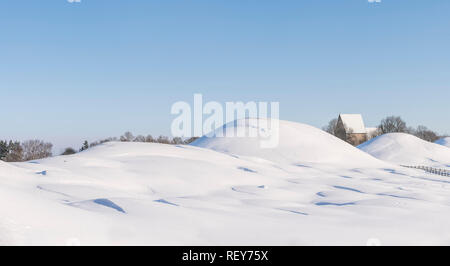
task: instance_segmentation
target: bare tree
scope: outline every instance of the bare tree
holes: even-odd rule
[[[131,132],[127,132],[125,133],[124,134],[124,135],[120,137],[120,141],[125,142],[130,142],[134,140],[134,137],[132,133]]]
[[[171,143],[168,137],[164,136],[159,136],[157,140],[157,143],[168,144],[170,144]]]
[[[24,154],[24,161],[35,160],[44,158],[52,156],[52,150],[51,152],[53,145],[50,143],[45,143],[44,141],[40,140],[28,140],[22,144],[22,146]]]
[[[20,142],[16,141],[15,142],[11,141],[10,141],[8,145],[8,152],[5,158],[5,161],[10,162],[20,162],[24,160],[24,151],[22,146]]]
[[[322,129],[330,134],[335,135],[336,135],[336,131],[338,122],[338,119],[335,118],[335,119],[330,120],[327,126],[324,126]]]
[[[408,132],[408,129],[405,122],[398,116],[389,116],[382,120],[380,126],[379,124],[378,128],[382,134],[400,132]]]
[[[146,138],[142,135],[138,135],[138,137],[137,135],[133,141],[136,142],[145,142],[146,140]]]
[[[439,139],[439,137],[437,133],[432,131],[433,130],[430,130],[426,127],[421,125],[419,126],[418,126],[416,130],[414,130],[413,134],[418,137],[426,141],[433,142],[434,142]]]
[[[180,144],[184,144],[183,140],[181,139],[183,138],[178,137],[174,137],[172,141],[172,144],[178,145]]]
[[[91,148],[108,142],[117,141],[117,138],[115,137],[111,137],[104,139],[90,143],[89,146],[89,148]]]
[[[147,142],[151,143],[155,142],[155,139],[150,135],[148,135],[145,140],[145,142]]]
[[[322,129],[330,134],[335,136],[353,145],[357,145],[356,143],[358,142],[356,138],[352,135],[353,131],[353,130],[342,123],[338,123],[339,119],[333,119],[329,121],[328,125],[323,127]]]

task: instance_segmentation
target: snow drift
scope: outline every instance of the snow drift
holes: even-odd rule
[[[325,163],[337,164],[343,166],[363,166],[381,164],[378,160],[343,141],[321,130],[311,126],[303,124],[285,121],[279,121],[279,141],[277,146],[273,148],[264,148],[260,146],[262,138],[248,137],[237,137],[235,133],[233,137],[229,137],[231,133],[243,128],[247,132],[249,127],[255,127],[259,131],[265,129],[258,123],[263,120],[253,119],[246,119],[234,122],[216,130],[216,132],[224,132],[223,137],[211,137],[205,136],[195,141],[191,145],[204,148],[235,155],[260,158],[277,163],[290,164]]]
[[[379,136],[365,143],[361,144],[358,148],[366,152],[379,159],[393,163],[410,166],[428,166],[440,168],[450,168],[450,150],[446,147],[433,143],[428,142],[409,134],[401,133],[392,133]]]
[[[446,138],[442,138],[436,141],[435,143],[441,145],[445,146],[450,148],[450,137],[444,137]]]
[[[380,161],[315,128],[305,125],[281,121],[280,146],[269,151],[263,151],[253,139],[201,138],[194,146],[139,143],[107,143],[71,156],[61,156],[30,162],[10,164],[0,162],[0,245],[316,245],[364,245],[375,237],[382,245],[411,244],[450,244],[450,190],[448,177],[442,177]],[[212,147],[217,151],[198,146]],[[434,226],[428,226],[431,219]]]

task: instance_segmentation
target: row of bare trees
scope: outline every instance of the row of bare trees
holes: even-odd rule
[[[118,137],[112,137],[104,139],[90,143],[87,141],[85,141],[79,151],[80,152],[99,145],[104,143],[116,141],[125,142],[132,142],[151,143],[170,144],[174,145],[189,144],[198,139],[195,137],[184,140],[179,137],[170,138],[166,136],[160,136],[155,138],[151,135],[144,136],[140,135],[134,136],[131,132],[127,131],[122,136]],[[66,148],[62,155],[69,155],[77,153],[76,149],[70,148]]]
[[[436,132],[429,129],[425,126],[421,125],[416,128],[408,127],[405,121],[399,116],[389,116],[383,119],[382,119],[376,130],[371,132],[368,132],[367,139],[370,139],[384,134],[391,133],[406,133],[411,134],[426,141],[433,142],[443,137]],[[338,123],[338,119],[332,119],[327,126],[323,127],[323,130],[344,140],[351,144],[355,144],[351,136],[349,138],[348,134],[352,135],[351,129],[343,129],[339,127]]]
[[[406,133],[411,134],[426,141],[433,142],[443,137],[436,132],[427,128],[426,126],[420,125],[416,128],[408,127],[405,121],[400,118],[402,117],[396,116],[389,116],[382,120],[378,127],[377,134],[379,135],[389,133]]]
[[[13,141],[0,141],[0,160],[11,162],[17,162],[35,160],[44,158],[52,156],[52,152],[53,144],[45,142],[41,140],[29,140],[22,143],[17,141]]]
[[[4,141],[0,140],[0,160],[8,162],[19,162],[35,160],[51,157],[53,145],[50,143],[39,140],[29,140],[24,142],[14,141]],[[86,150],[104,143],[115,141],[126,142],[141,142],[152,143],[171,144],[178,145],[191,143],[198,138],[192,138],[184,140],[178,137],[172,138],[165,136],[160,136],[154,139],[151,135],[143,136],[142,135],[134,136],[131,132],[127,132],[119,137],[120,138],[114,137],[104,139],[90,143],[86,140],[79,150],[70,147],[65,149],[61,155],[69,155]]]

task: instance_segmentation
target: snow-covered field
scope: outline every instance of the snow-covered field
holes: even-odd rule
[[[320,130],[307,125],[280,121],[280,146],[272,149],[260,149],[258,140],[250,138],[202,138],[188,146],[135,143],[108,143],[72,156],[61,156],[32,162],[9,164],[0,161],[0,245],[104,245],[350,245],[365,245],[369,242],[386,245],[407,244],[450,245],[450,178],[426,173],[422,171],[399,166],[401,156],[398,152],[404,152],[408,162],[450,164],[445,146],[415,146],[416,140],[398,145],[412,144],[411,149],[389,148],[384,155],[376,146],[388,147],[387,141],[401,141],[397,138],[377,139],[361,148],[384,160],[378,159]],[[413,159],[420,157],[433,159],[425,160]]]

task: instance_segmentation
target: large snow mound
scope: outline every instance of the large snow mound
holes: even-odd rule
[[[239,137],[235,134],[230,137],[230,133],[242,129],[245,131],[250,127],[255,127],[259,130],[264,130],[264,126],[258,123],[264,119],[246,119],[236,121],[218,129],[216,132],[224,132],[223,136],[204,136],[190,145],[204,148],[235,155],[261,158],[269,161],[286,164],[326,163],[344,165],[362,166],[381,164],[378,160],[343,141],[317,128],[304,124],[279,120],[279,139],[278,144],[274,147],[266,148],[261,146],[261,142],[264,141],[264,137]]]
[[[441,145],[445,146],[450,148],[450,137],[444,137],[446,138],[442,138],[436,141],[435,143]]]
[[[358,146],[362,150],[379,159],[393,163],[410,166],[428,166],[442,168],[450,168],[450,150],[446,147],[433,143],[428,142],[409,134],[401,133],[391,133],[389,134],[381,135]]]

